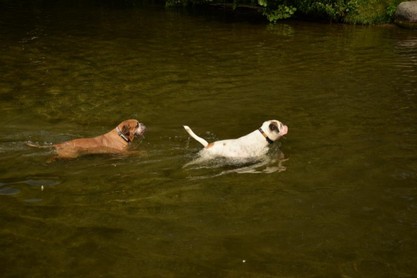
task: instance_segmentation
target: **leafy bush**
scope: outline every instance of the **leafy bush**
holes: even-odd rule
[[[301,0],[296,2],[299,4],[297,6],[300,12],[307,16],[328,19],[336,21],[342,21],[346,15],[355,11],[358,5],[356,0]]]
[[[263,7],[264,7],[264,10],[263,15],[266,16],[269,21],[274,23],[279,20],[289,18],[294,14],[297,9],[294,7],[278,0],[258,0],[258,4]]]
[[[349,13],[343,20],[344,22],[356,24],[374,24],[391,22],[394,14],[398,5],[403,0],[357,0],[357,10],[353,13]]]
[[[242,5],[258,8],[269,21],[274,23],[279,20],[293,17],[295,15],[302,17],[307,17],[340,22],[367,24],[375,23],[390,22],[398,4],[402,1],[400,0],[165,0],[168,6],[178,6],[214,4],[225,5],[233,7],[234,9]]]

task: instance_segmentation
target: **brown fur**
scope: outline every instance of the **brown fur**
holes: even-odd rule
[[[130,141],[126,142],[118,133],[115,128],[107,133],[93,138],[84,138],[76,139],[53,145],[59,158],[75,158],[81,155],[86,154],[113,153],[122,153],[127,151],[129,143],[133,141],[136,135],[140,135],[144,131],[138,131],[140,125],[138,121],[133,119],[123,121],[123,122],[118,125],[118,128],[123,135]]]

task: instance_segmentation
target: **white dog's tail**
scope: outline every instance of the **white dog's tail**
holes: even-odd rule
[[[190,127],[183,125],[184,129],[188,132],[188,134],[205,147],[209,144],[206,140],[198,136],[192,131]]]

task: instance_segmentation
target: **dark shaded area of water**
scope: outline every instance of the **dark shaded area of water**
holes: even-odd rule
[[[0,268],[4,277],[90,276],[143,277],[191,276],[226,277],[410,277],[416,276],[417,242],[417,33],[393,27],[365,27],[294,22],[270,25],[215,20],[155,8],[130,10],[89,9],[14,11],[0,11],[0,248]],[[236,137],[253,131],[266,119],[278,119],[289,125],[289,134],[273,148],[264,164],[224,165],[219,161],[199,167],[182,167],[195,158],[201,145],[189,138],[181,126],[187,124],[209,141]],[[149,127],[146,138],[131,147],[144,152],[133,156],[86,156],[73,160],[47,163],[51,150],[29,148],[24,143],[29,140],[45,145],[79,137],[94,136],[108,131],[126,118],[137,118]]]

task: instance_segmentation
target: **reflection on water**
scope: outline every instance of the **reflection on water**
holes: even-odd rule
[[[266,155],[256,158],[223,158],[225,157],[210,158],[199,156],[184,165],[183,167],[193,174],[192,179],[200,179],[211,178],[223,175],[232,174],[270,174],[276,172],[281,172],[287,170],[283,163],[288,160],[278,148],[275,148]],[[199,170],[204,170],[203,174],[196,174]],[[208,171],[213,172],[207,176]]]
[[[384,26],[368,27],[292,22],[274,25],[219,21],[210,17],[193,16],[158,9],[118,10],[93,9],[88,11],[66,10],[0,11],[0,222],[1,268],[5,277],[67,276],[164,277],[170,276],[239,277],[414,277],[416,272],[417,207],[416,198],[417,96],[416,35],[413,31]],[[291,131],[263,160],[241,163],[219,160],[183,166],[196,159],[200,146],[190,143],[182,125],[206,126],[204,137],[211,141],[221,138],[237,138],[267,118],[279,118],[291,127]],[[140,156],[94,155],[48,163],[50,150],[29,148],[24,142],[30,141],[45,145],[104,133],[125,118],[135,118],[148,124],[145,140],[130,145]]]

